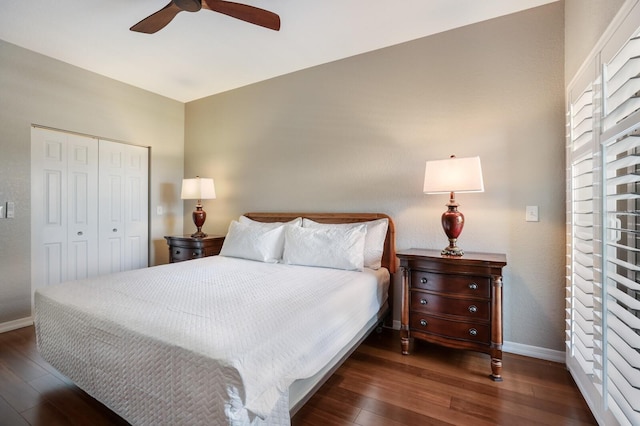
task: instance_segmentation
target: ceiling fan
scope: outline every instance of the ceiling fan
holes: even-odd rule
[[[129,30],[149,34],[157,32],[171,22],[178,13],[183,11],[196,12],[202,9],[207,9],[216,12],[260,26],[277,31],[280,29],[280,19],[278,15],[269,11],[248,5],[221,0],[171,0],[169,4],[163,8],[132,26]]]

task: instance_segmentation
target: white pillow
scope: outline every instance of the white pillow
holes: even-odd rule
[[[240,223],[253,225],[262,226],[269,228],[275,228],[279,226],[287,224],[297,226],[302,226],[302,219],[303,218],[299,217],[287,222],[262,222],[254,220],[243,215],[238,218]]]
[[[284,226],[282,225],[272,228],[252,225],[240,223],[236,221],[232,221],[229,228],[219,255],[230,257],[234,257],[270,263],[276,263],[282,258],[284,242]]]
[[[381,265],[388,225],[388,219],[386,218],[365,222],[338,224],[328,224],[315,222],[304,217],[302,221],[302,226],[308,228],[350,228],[359,226],[363,224],[366,226],[366,230],[364,253],[364,266],[371,269],[379,269]]]
[[[289,226],[285,227],[285,241],[283,259],[284,263],[297,265],[314,266],[350,270],[362,271],[364,266],[364,249],[366,230],[365,224],[356,227],[346,228],[308,228]]]

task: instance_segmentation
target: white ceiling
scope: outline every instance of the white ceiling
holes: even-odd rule
[[[270,10],[280,15],[282,24],[279,32],[265,29],[207,10],[180,13],[167,27],[153,35],[130,32],[131,26],[167,4],[169,0],[3,0],[0,5],[0,39],[100,74],[182,102],[186,102],[306,68],[430,35],[458,27],[553,2],[558,0],[237,0],[243,3]]]

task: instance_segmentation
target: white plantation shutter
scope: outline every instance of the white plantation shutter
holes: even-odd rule
[[[567,316],[569,323],[567,331],[567,345],[569,351],[585,374],[591,374],[593,369],[594,342],[594,264],[593,259],[594,217],[593,122],[593,89],[591,84],[570,106],[568,143],[569,175],[569,236],[570,245],[567,284]]]
[[[637,95],[640,90],[640,78],[638,78],[638,72],[640,69],[640,38],[632,37],[625,45],[612,61],[605,65],[605,86],[606,90],[605,103],[605,117],[603,121],[603,131],[607,131],[640,108],[640,99]]]
[[[607,30],[583,74],[577,76],[568,91],[567,178],[567,365],[599,423],[609,425],[640,425],[640,28],[640,2],[628,2],[614,21],[616,25]]]
[[[606,178],[606,270],[606,307],[608,376],[607,389],[609,394],[608,405],[615,416],[622,424],[626,419],[633,424],[640,424],[640,268],[639,264],[640,254],[640,137],[634,133],[638,130],[632,130],[622,136],[606,142],[604,147]]]

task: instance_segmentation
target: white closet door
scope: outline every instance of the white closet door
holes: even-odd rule
[[[97,190],[98,186],[97,158],[98,152],[97,139],[38,128],[32,128],[32,182],[31,186],[32,212],[32,289],[69,280],[85,278],[97,275],[98,269],[98,226],[97,222],[98,208]]]
[[[100,275],[148,266],[148,149],[139,147],[101,140],[99,156],[100,170],[99,178],[100,186],[99,238],[100,244],[100,258],[99,267]]]
[[[125,180],[125,197],[126,201],[125,208],[125,270],[144,268],[148,266],[148,233],[149,229],[148,220],[148,177],[149,169],[148,148],[126,145],[127,158]]]
[[[68,230],[67,235],[68,248],[67,253],[67,260],[68,280],[82,279],[98,275],[98,198],[96,193],[98,186],[98,174],[96,167],[98,160],[98,152],[96,140],[86,137],[69,135],[68,150],[68,163],[67,176],[68,198],[67,204],[68,208],[67,217]]]

